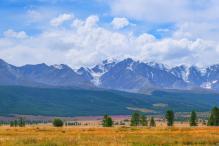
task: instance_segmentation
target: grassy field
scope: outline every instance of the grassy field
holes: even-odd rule
[[[51,126],[47,126],[43,125],[42,126],[38,125],[39,126],[29,126],[22,128],[13,128],[5,126],[0,127],[0,146],[139,146],[166,145],[164,146],[173,145],[219,145],[219,127],[204,127],[190,128],[186,127],[176,128],[167,128],[163,127],[151,128],[136,128],[124,127],[104,128],[98,127],[94,128],[90,127],[69,127],[55,128]]]

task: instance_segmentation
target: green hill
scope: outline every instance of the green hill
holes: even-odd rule
[[[91,116],[107,114],[116,115],[125,115],[130,114],[133,110],[137,110],[147,112],[154,112],[159,113],[164,111],[169,108],[173,109],[175,111],[184,112],[193,110],[202,111],[208,111],[214,106],[219,106],[219,94],[213,93],[196,93],[180,91],[155,91],[150,95],[139,94],[116,91],[106,90],[71,89],[42,88],[23,87],[16,86],[0,86],[0,114],[3,115],[19,114],[38,115],[63,116]]]

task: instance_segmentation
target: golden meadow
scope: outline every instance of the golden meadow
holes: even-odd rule
[[[219,127],[206,127],[208,126],[191,127],[183,125],[177,125],[171,128],[164,126],[158,126],[153,128],[147,127],[114,127],[108,128],[98,127],[72,126],[56,128],[51,125],[36,125],[34,126],[18,127],[0,126],[0,146],[150,146],[163,145],[167,146],[178,145],[201,145],[206,146],[215,145],[219,145]]]

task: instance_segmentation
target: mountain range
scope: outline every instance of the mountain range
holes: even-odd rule
[[[26,65],[18,67],[13,65],[9,64],[3,60],[0,60],[0,85],[13,85],[37,87],[54,87],[95,88],[99,88],[119,90],[134,92],[144,92],[150,89],[180,89],[184,90],[201,89],[205,89],[219,91],[219,64],[212,65],[205,68],[200,68],[196,66],[191,66],[181,65],[173,67],[169,67],[163,64],[152,62],[145,63],[147,62],[136,61],[130,58],[128,58],[121,61],[110,60],[106,60],[101,63],[89,68],[87,67],[82,67],[78,69],[73,69],[65,64],[55,65],[48,65],[44,63],[40,64],[32,65]]]

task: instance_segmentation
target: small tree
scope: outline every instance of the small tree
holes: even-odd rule
[[[144,115],[142,115],[140,119],[140,122],[142,126],[148,126],[148,124],[147,117]]]
[[[14,121],[10,121],[10,127],[14,127],[15,126]]]
[[[18,125],[18,121],[16,119],[14,122],[14,126],[17,127]]]
[[[20,127],[24,127],[25,126],[25,122],[24,118],[20,117],[18,120],[18,126]]]
[[[215,107],[211,110],[211,112],[210,116],[208,120],[208,124],[206,125],[211,126],[219,126],[219,108]]]
[[[209,118],[208,119],[207,125],[210,126],[214,126],[214,118],[212,114],[211,114]]]
[[[197,126],[198,125],[197,120],[197,116],[195,111],[192,111],[191,113],[190,122],[190,126]]]
[[[156,127],[156,123],[155,122],[154,117],[151,117],[150,122],[150,127]]]
[[[104,115],[102,122],[102,126],[105,127],[107,126],[107,123],[108,115]]]
[[[136,126],[140,125],[140,114],[136,112],[132,114],[131,121],[131,126]]]
[[[103,127],[112,127],[113,125],[113,121],[111,117],[107,115],[104,115],[104,117],[102,123]]]
[[[173,126],[174,122],[174,112],[172,110],[168,110],[166,113],[165,117],[167,121],[167,126]]]
[[[57,118],[56,117],[53,121],[53,126],[56,127],[62,127],[64,123],[63,122],[61,119]]]

